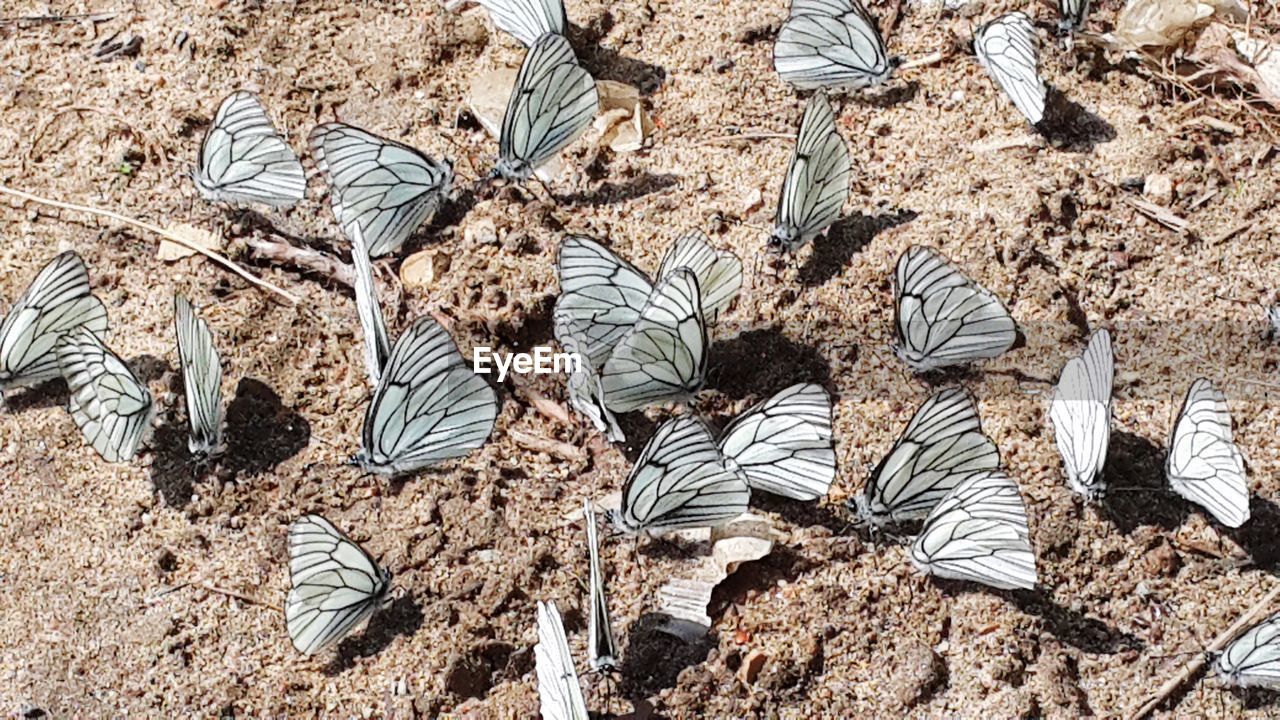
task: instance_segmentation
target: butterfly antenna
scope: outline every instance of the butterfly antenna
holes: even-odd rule
[[[462,177],[465,180],[471,180],[473,183],[480,178],[480,174],[466,147],[465,147],[449,134],[442,134],[442,137],[460,151],[458,156],[460,160],[465,160],[471,174],[471,178]],[[460,177],[462,173],[458,173]]]

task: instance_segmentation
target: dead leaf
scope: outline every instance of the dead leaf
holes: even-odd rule
[[[184,223],[179,223],[165,227],[166,231],[186,241],[192,245],[214,252],[220,251],[224,246],[224,239],[207,230]],[[161,237],[156,256],[162,261],[171,262],[197,254],[194,250]]]
[[[600,102],[600,113],[593,122],[593,126],[599,135],[601,144],[605,144],[613,151],[622,153],[639,151],[643,146],[644,140],[652,133],[653,123],[644,109],[639,89],[623,83],[604,80],[596,83]]]
[[[403,285],[407,288],[428,288],[449,268],[450,258],[445,252],[433,250],[424,250],[408,256],[402,264],[400,270],[400,278]]]

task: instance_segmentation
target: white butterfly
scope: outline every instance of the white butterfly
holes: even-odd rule
[[[108,462],[125,462],[133,458],[149,429],[153,408],[153,399],[148,389],[115,354],[111,352],[89,328],[82,326],[63,335],[56,348],[60,370],[70,390],[69,411],[88,443]]]
[[[974,48],[979,61],[1032,125],[1039,124],[1044,117],[1047,89],[1038,72],[1039,47],[1035,29],[1027,15],[1021,12],[1014,12],[1000,17],[978,28],[974,36]]]
[[[828,228],[837,218],[850,193],[851,160],[847,146],[836,128],[834,113],[824,92],[818,91],[807,102],[794,151],[790,161],[779,198],[774,224],[768,243],[770,249],[777,251],[798,249]]]
[[[789,18],[780,29],[774,47],[774,67],[783,80],[802,90],[825,88],[855,90],[880,84],[889,77],[897,63],[888,56],[886,46],[875,21],[858,0],[792,0]]]
[[[601,430],[623,438],[612,419],[590,408],[598,405],[619,412],[686,395],[700,387],[705,365],[706,340],[705,325],[726,311],[742,285],[742,263],[731,253],[715,251],[703,233],[695,230],[677,239],[661,261],[656,289],[644,274],[589,237],[572,235],[561,241],[558,262],[561,292],[554,311],[556,337],[564,348],[573,345],[583,358],[585,372],[569,379],[572,403]],[[602,369],[599,389],[591,378],[592,368]]]
[[[543,35],[549,32],[564,36],[568,23],[562,0],[477,0],[487,10],[495,26],[513,36],[524,46],[530,47]]]
[[[972,476],[955,487],[930,513],[911,549],[912,561],[922,571],[939,577],[977,582],[1001,589],[1033,589],[1036,581],[1035,557],[1029,541],[1029,531],[1025,507],[1017,486],[1003,471],[993,470]]]
[[[600,376],[590,359],[586,341],[570,329],[571,322],[561,315],[554,315],[555,335],[564,352],[578,356],[579,364],[571,369],[567,379],[568,393],[571,405],[581,415],[587,418],[596,429],[606,435],[610,442],[625,442],[625,435],[619,426],[613,413],[604,402],[604,392]]]
[[[917,373],[999,356],[1009,349],[1017,339],[1016,324],[1005,307],[991,292],[972,281],[934,249],[922,246],[914,246],[904,252],[897,263],[894,288],[896,303],[896,354]]]
[[[685,400],[702,387],[705,375],[708,342],[697,277],[691,269],[679,267],[657,285],[641,310],[639,319],[614,348],[600,371],[605,404],[613,412],[629,412],[654,403]]]
[[[362,448],[353,460],[365,471],[385,475],[410,473],[450,458],[461,457],[484,444],[493,430],[498,410],[497,396],[486,382],[473,373],[448,333],[431,317],[420,317],[402,334],[395,344],[365,416],[362,434]]]
[[[181,295],[175,295],[175,329],[190,428],[188,447],[191,454],[200,459],[215,457],[223,452],[223,414],[221,400],[222,368],[218,352],[213,343],[213,336],[205,321],[197,315],[189,301]]]
[[[411,147],[342,123],[326,123],[314,128],[308,137],[312,155],[329,183],[332,210],[340,225],[351,235],[351,225],[358,226],[367,244],[369,254],[374,257],[396,252],[423,222],[430,218],[450,192],[454,178],[452,168],[447,161],[439,162]]]
[[[821,386],[811,383],[803,383],[788,387],[740,416],[726,428],[719,443],[720,453],[744,473],[751,488],[799,500],[813,500],[826,495],[835,477],[836,466],[831,423],[832,409],[831,398]]]
[[[352,224],[349,228],[351,233],[355,288],[356,307],[364,338],[366,370],[371,384],[377,386],[391,352],[389,336],[378,299],[370,256],[360,226]]]
[[[727,467],[707,427],[698,418],[683,416],[668,421],[661,425],[645,446],[624,484],[620,511],[613,514],[614,524],[625,533],[635,534],[646,532],[655,535],[674,529],[693,527],[715,527],[746,512],[750,497],[750,489],[742,473]]]
[[[1082,355],[1067,362],[1063,369],[1050,406],[1050,418],[1054,426],[1055,439],[1071,488],[1089,501],[1099,500],[1107,488],[1101,476],[1108,450],[1112,412],[1112,394],[1114,371],[1114,356],[1109,332],[1103,329],[1094,333]]]
[[[101,338],[108,330],[108,317],[103,303],[92,294],[86,268],[80,257],[73,251],[66,251],[50,260],[14,304],[0,326],[0,389],[34,385],[60,376],[56,347],[60,338],[71,330],[82,327]]]
[[[599,99],[594,79],[578,62],[568,41],[560,34],[548,33],[538,38],[529,49],[520,69],[504,115],[499,142],[499,157],[493,174],[509,181],[525,181],[541,166],[554,157],[586,130],[599,108]]]
[[[589,649],[589,664],[594,671],[613,671],[618,665],[618,651],[611,624],[599,554],[598,530],[595,516],[590,500],[586,500],[584,509],[584,513],[587,530],[590,568],[589,582],[590,604],[590,612],[588,621]]]
[[[589,716],[560,615],[555,603],[537,601],[537,620],[538,642],[534,648],[541,716],[545,720],[589,720]]]
[[[1224,649],[1215,664],[1216,673],[1228,684],[1239,687],[1260,687],[1280,690],[1280,612],[1249,629]]]
[[[346,636],[384,604],[391,586],[392,573],[380,567],[370,554],[322,516],[310,514],[296,519],[289,527],[289,543],[291,587],[286,600],[285,613],[288,632],[295,648],[304,655],[314,655]]]
[[[1090,7],[1090,0],[1058,0],[1058,8],[1060,13],[1059,30],[1065,33],[1081,29],[1088,15]]]
[[[1232,422],[1225,396],[1206,379],[1200,378],[1192,384],[1185,398],[1171,437],[1165,470],[1170,486],[1181,496],[1204,507],[1220,522],[1229,527],[1239,527],[1250,518],[1249,496],[1243,459],[1233,439]]]
[[[274,127],[257,97],[246,91],[238,91],[224,99],[201,145],[199,166],[193,174],[195,184],[202,197],[213,202],[240,203],[258,203],[281,208],[291,207],[304,197],[306,185],[304,170],[296,155]]]
[[[915,413],[903,434],[873,473],[863,493],[852,501],[860,520],[878,527],[924,517],[952,490],[974,474],[993,470],[999,466],[999,453],[993,441],[983,433],[973,396],[965,390],[952,388],[933,394]]]

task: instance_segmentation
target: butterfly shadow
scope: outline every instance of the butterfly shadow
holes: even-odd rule
[[[672,618],[664,613],[643,613],[625,632],[626,644],[619,671],[622,696],[633,699],[650,697],[675,686],[679,675],[684,669],[704,662],[718,642],[714,633],[709,630],[702,631],[702,626]],[[697,632],[673,632],[672,627],[691,628],[696,625]]]
[[[837,276],[848,266],[854,256],[870,243],[878,234],[913,220],[919,215],[914,210],[898,210],[877,215],[854,213],[841,218],[832,225],[826,234],[814,239],[812,252],[799,270],[798,278],[803,285],[811,287],[820,285]]]
[[[5,413],[16,415],[32,410],[46,409],[57,407],[66,407],[69,399],[69,390],[62,378],[56,378],[51,380],[31,386],[17,389],[4,397],[0,403],[0,407]]]
[[[842,513],[835,507],[821,499],[809,502],[802,502],[765,492],[752,490],[751,505],[761,510],[778,514],[784,521],[798,527],[807,527],[822,526],[837,536],[849,535],[854,528],[854,524],[849,516]]]
[[[885,109],[909,103],[915,100],[920,88],[920,83],[914,79],[900,83],[889,83],[869,92],[857,94],[851,98],[853,102],[863,105],[880,109]]]
[[[1011,591],[1011,601],[1024,612],[1040,618],[1045,624],[1048,631],[1058,640],[1085,652],[1099,654],[1112,654],[1126,650],[1142,650],[1144,645],[1139,638],[1109,625],[1102,621],[1062,605],[1056,601],[1044,589]]]
[[[151,439],[152,461],[150,471],[150,477],[154,490],[159,493],[168,507],[178,509],[187,507],[193,495],[195,482],[200,475],[203,468],[196,464],[187,447],[188,431],[187,421],[171,412],[164,414]]]
[[[1280,708],[1280,690],[1275,690],[1259,687],[1242,688],[1233,686],[1223,688],[1238,700],[1245,709],[1254,711]],[[1275,711],[1264,713],[1266,717],[1276,717]]]
[[[800,382],[814,382],[831,391],[830,365],[822,353],[813,347],[797,342],[786,335],[779,326],[745,331],[732,338],[715,342],[709,351],[711,359],[707,373],[708,384],[735,400],[751,397],[766,398],[783,389]]]
[[[392,602],[390,606],[374,614],[361,635],[346,638],[341,641],[331,662],[324,670],[326,675],[332,676],[342,673],[354,666],[356,659],[374,656],[387,648],[398,636],[413,637],[424,624],[424,614],[420,604],[410,595],[406,594]]]
[[[665,190],[678,184],[677,176],[670,174],[653,174],[645,172],[636,177],[619,183],[606,181],[595,189],[587,192],[577,192],[566,195],[554,196],[558,204],[572,206],[605,206],[629,201]]]
[[[1253,496],[1250,503],[1250,519],[1238,528],[1224,528],[1226,534],[1236,543],[1248,553],[1253,564],[1268,571],[1275,571],[1280,565],[1280,544],[1275,539],[1280,536],[1280,506],[1265,498]]]
[[[246,377],[239,381],[233,398],[227,407],[225,436],[226,450],[220,462],[219,475],[225,480],[233,480],[270,471],[305,448],[310,442],[310,425],[304,417],[291,408],[286,407],[273,389],[262,381]]]
[[[667,72],[664,67],[635,58],[626,56],[600,43],[616,24],[613,14],[607,9],[600,14],[592,18],[584,26],[570,25],[566,33],[582,65],[596,81],[607,80],[619,82],[636,87],[643,96],[649,96],[658,91],[666,80]]]
[[[1105,120],[1067,97],[1055,87],[1048,86],[1044,116],[1034,128],[1057,149],[1072,152],[1090,152],[1099,144],[1110,142],[1118,136],[1115,129]]]
[[[1164,475],[1164,449],[1149,439],[1124,431],[1116,431],[1112,433],[1103,474],[1108,484],[1108,490],[1100,506],[1100,515],[1127,536],[1143,525],[1155,524],[1167,531],[1181,526],[1189,513],[1188,504],[1168,491]]]

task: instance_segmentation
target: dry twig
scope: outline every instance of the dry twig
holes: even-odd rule
[[[209,250],[155,225],[100,208],[52,200],[0,185],[0,194],[7,194],[30,202],[66,210],[70,210],[108,218],[160,236],[171,242],[203,255],[233,272],[252,284],[284,298],[292,304],[296,304],[300,301],[299,297],[267,281],[256,276],[221,254]]]
[[[538,452],[543,452],[560,457],[565,460],[576,463],[585,462],[587,454],[579,448],[568,443],[535,435],[514,429],[509,429],[508,434],[517,444],[524,448]]]
[[[245,243],[255,256],[277,263],[287,265],[313,273],[348,287],[354,287],[354,278],[352,268],[331,255],[312,249],[298,247],[288,243],[251,235],[245,235]]]
[[[1162,685],[1150,699],[1127,716],[1127,720],[1140,720],[1167,699],[1193,675],[1199,671],[1207,662],[1206,654],[1220,651],[1246,628],[1256,623],[1280,594],[1280,586],[1277,586],[1222,633],[1218,635],[1206,649],[1206,653],[1198,653],[1182,667],[1180,671]]]

